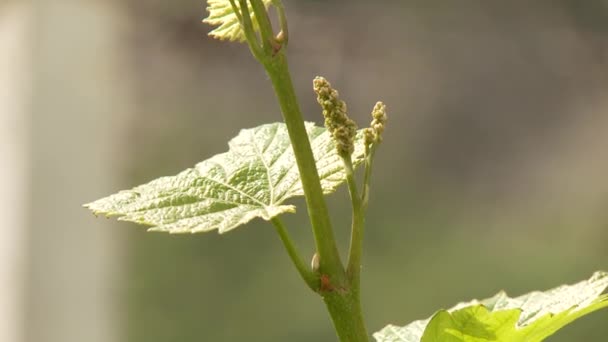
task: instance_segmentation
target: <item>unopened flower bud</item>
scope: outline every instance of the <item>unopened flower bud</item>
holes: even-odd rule
[[[357,127],[356,123],[347,116],[347,107],[345,102],[339,99],[339,95],[338,91],[332,88],[330,83],[324,77],[316,77],[313,82],[314,91],[317,95],[317,102],[321,105],[325,119],[325,125],[335,142],[339,154],[343,156],[352,154],[354,150],[354,140],[356,133]]]
[[[318,253],[314,253],[314,254],[311,261],[311,268],[313,272],[317,272],[319,270],[320,264],[320,259]]]
[[[382,140],[382,135],[384,131],[385,125],[387,121],[386,106],[381,102],[377,102],[372,111],[372,121],[369,128],[365,130],[365,141],[366,145],[373,143],[380,143]]]
[[[365,146],[369,146],[373,143],[375,139],[375,135],[373,129],[371,128],[365,128],[364,131],[364,140]]]

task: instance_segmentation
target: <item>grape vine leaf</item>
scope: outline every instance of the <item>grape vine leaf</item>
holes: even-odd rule
[[[608,287],[608,272],[596,272],[591,278],[573,285],[565,285],[543,292],[534,292],[515,298],[509,298],[503,291],[486,300],[461,303],[448,310],[440,310],[427,320],[416,321],[404,327],[389,325],[373,335],[377,342],[488,342],[492,341],[525,342],[537,342],[543,340],[573,321],[585,315],[608,306],[608,295],[603,293]]]
[[[209,33],[209,36],[221,40],[245,42],[246,38],[237,16],[233,9],[229,0],[207,0],[208,5],[207,10],[210,14],[203,21],[203,22],[213,26],[218,26]],[[253,11],[253,7],[248,3],[248,7],[254,30],[257,32],[259,29],[259,25]],[[270,5],[272,0],[262,0],[262,1],[267,9]],[[235,0],[235,5],[240,8],[239,2]]]
[[[257,217],[268,220],[282,213],[294,212],[296,207],[283,203],[294,196],[303,196],[303,191],[298,170],[286,127],[284,123],[275,123],[243,130],[229,142],[229,151],[212,157],[174,176],[163,177],[132,189],[120,192],[85,205],[97,215],[116,216],[121,220],[153,226],[148,230],[175,233],[190,233],[205,232],[217,229],[222,234]],[[345,179],[343,164],[336,151],[335,145],[326,129],[316,126],[312,123],[305,123],[315,158],[324,193],[332,193]],[[357,135],[353,157],[355,166],[362,162],[364,156],[363,135],[361,131]]]

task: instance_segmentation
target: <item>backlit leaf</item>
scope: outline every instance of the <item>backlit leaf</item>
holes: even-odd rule
[[[148,230],[175,233],[191,233],[211,231],[216,229],[222,234],[257,217],[268,220],[283,213],[294,212],[295,206],[284,203],[291,197],[304,195],[298,170],[286,127],[282,122],[243,130],[229,142],[229,151],[212,157],[174,176],[160,178],[143,185],[110,196],[85,205],[96,214],[118,217],[122,220],[153,226]],[[343,164],[326,129],[307,122],[306,127],[312,146],[324,193],[332,193],[345,179]],[[353,160],[356,165],[361,164],[364,152],[362,132],[358,134]]]
[[[608,287],[608,273],[598,271],[588,280],[569,286],[565,285],[545,292],[534,292],[515,298],[509,298],[503,291],[491,298],[481,301],[474,300],[466,303],[461,303],[448,310],[440,310],[427,320],[417,321],[403,327],[389,325],[373,335],[378,342],[487,342],[491,341],[502,342],[537,342],[542,341],[576,319],[602,308],[608,307],[608,295],[602,294]]]

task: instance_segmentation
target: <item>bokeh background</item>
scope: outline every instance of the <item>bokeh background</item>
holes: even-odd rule
[[[322,302],[302,284],[270,225],[259,220],[221,237],[215,233],[174,236],[146,232],[141,226],[93,217],[80,204],[163,175],[172,175],[227,148],[226,142],[240,130],[281,119],[268,79],[243,44],[217,42],[206,37],[204,0],[113,0],[5,0],[0,3],[0,283],[0,340],[17,342],[328,341],[336,340]],[[285,0],[291,30],[289,57],[295,84],[307,120],[322,122],[310,84],[315,75],[324,75],[340,90],[353,118],[365,125],[374,102],[381,99],[388,105],[390,120],[376,164],[366,237],[363,273],[363,303],[370,333],[389,323],[404,324],[466,299],[489,297],[504,288],[511,296],[588,278],[594,271],[608,268],[608,0],[503,1],[357,1]],[[608,341],[608,310],[576,322],[548,341]],[[344,188],[328,198],[335,227],[345,251],[348,234],[348,202]],[[307,256],[314,252],[302,199],[295,201],[300,212],[287,218],[291,233]]]

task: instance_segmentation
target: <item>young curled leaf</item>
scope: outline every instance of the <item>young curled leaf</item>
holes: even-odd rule
[[[230,0],[207,0],[207,10],[209,13],[208,17],[203,20],[203,22],[217,27],[208,33],[212,37],[221,40],[235,41],[242,42],[246,41],[245,34],[241,25],[237,14],[233,9]],[[259,26],[251,6],[248,1],[249,11],[254,28],[256,32],[259,30]],[[273,0],[262,0],[262,1],[267,9]],[[240,10],[239,0],[235,0],[234,2],[237,8]]]

